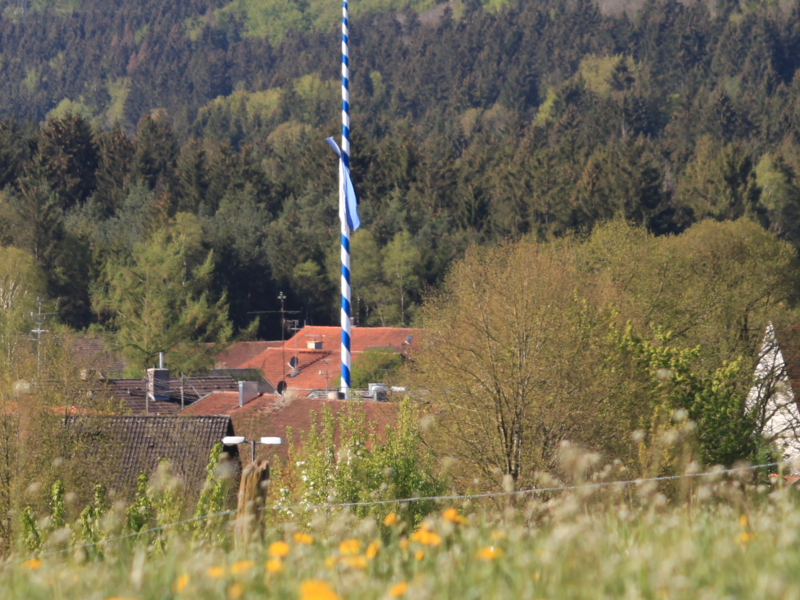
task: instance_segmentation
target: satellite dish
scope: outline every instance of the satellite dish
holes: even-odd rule
[[[286,389],[286,385],[285,381],[280,381],[277,386],[277,390],[278,394],[282,395]]]
[[[412,336],[407,336],[406,340],[405,338],[405,343],[408,345],[412,344],[413,338]]]
[[[297,356],[293,356],[290,360],[288,364],[292,369],[296,369],[299,361],[298,360]]]

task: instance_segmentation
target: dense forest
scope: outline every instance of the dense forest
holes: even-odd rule
[[[522,0],[517,4],[466,2],[355,5],[351,28],[353,171],[363,226],[353,238],[353,303],[359,324],[408,325],[425,290],[439,285],[452,262],[471,244],[491,244],[528,235],[542,240],[591,229],[596,223],[620,217],[659,234],[679,233],[698,220],[751,218],[797,246],[800,239],[800,5],[722,0],[716,3],[649,0],[635,10],[611,10],[586,0]],[[288,294],[286,308],[310,323],[327,324],[338,318],[336,158],[322,140],[337,133],[340,119],[338,5],[274,0],[198,1],[7,0],[0,23],[0,242],[30,255],[43,293],[62,322],[76,329],[115,328],[133,289],[132,274],[156,271],[180,284],[145,310],[168,312],[184,293],[195,308],[176,331],[210,340],[235,334],[280,337],[278,315],[255,313],[278,310],[278,291]]]

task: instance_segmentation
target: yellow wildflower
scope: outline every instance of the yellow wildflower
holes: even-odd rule
[[[251,569],[252,569],[254,565],[254,561],[250,560],[242,560],[234,563],[231,567],[231,573],[235,575],[245,573]]]
[[[309,534],[297,532],[293,536],[294,541],[300,544],[309,545],[313,543],[313,537]]]
[[[239,600],[242,596],[244,592],[244,589],[241,583],[235,582],[229,587],[227,595],[228,600]]]
[[[324,560],[324,564],[326,568],[331,569],[335,567],[337,562],[337,558],[333,556],[327,556]]]
[[[281,541],[277,541],[272,543],[271,543],[268,549],[268,552],[271,557],[278,558],[283,558],[288,555],[290,548],[285,542]]]
[[[747,532],[742,532],[735,537],[736,541],[746,547],[749,541],[751,541],[755,536],[754,534]]]
[[[339,551],[344,555],[356,555],[360,552],[361,546],[361,542],[356,539],[349,539],[340,543],[339,547]]]
[[[21,567],[22,566],[30,570],[34,570],[38,568],[42,565],[42,560],[35,558],[31,558],[21,563]]]
[[[493,546],[482,547],[477,553],[476,556],[479,559],[487,561],[491,561],[498,557],[502,556],[502,550]]]
[[[208,569],[207,574],[209,577],[216,578],[222,578],[225,574],[225,570],[221,567],[212,567]]]
[[[185,588],[189,581],[189,577],[187,573],[183,573],[175,582],[173,586],[174,591],[178,593],[182,592]]]
[[[364,569],[367,567],[368,563],[367,557],[362,555],[356,556],[348,556],[342,557],[340,562],[346,566],[351,568]]]
[[[405,582],[401,582],[396,584],[389,589],[388,594],[391,598],[396,598],[402,595],[406,592],[408,588],[408,584]]]
[[[300,585],[300,593],[299,600],[341,600],[339,595],[332,590],[327,582],[319,580],[305,580]]]
[[[368,559],[372,559],[376,557],[380,547],[380,543],[377,539],[369,544],[365,552],[365,554]]]
[[[392,512],[391,512],[384,517],[383,522],[385,526],[390,526],[396,524],[398,520],[396,513]]]
[[[266,564],[266,568],[267,572],[271,574],[283,572],[284,568],[283,561],[279,558],[270,558]]]
[[[418,562],[422,560],[424,557],[424,551],[422,550],[417,550],[415,554],[415,558]]]
[[[413,542],[414,541],[418,542],[423,545],[430,546],[437,546],[441,543],[441,539],[439,535],[426,529],[422,528],[413,534],[411,538]]]
[[[457,524],[466,524],[467,520],[464,516],[460,515],[456,509],[451,507],[445,510],[442,516],[443,516],[444,520]]]
[[[741,527],[747,527],[749,521],[748,516],[747,514],[743,514],[739,517],[738,521]]]

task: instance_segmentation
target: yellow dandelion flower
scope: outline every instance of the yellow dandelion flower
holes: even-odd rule
[[[411,538],[413,542],[414,541],[418,542],[423,545],[430,546],[437,546],[441,543],[441,539],[439,535],[435,533],[423,528],[414,533]]]
[[[326,568],[331,569],[332,569],[336,566],[337,562],[337,558],[333,556],[327,556],[324,560],[324,564]]]
[[[40,559],[32,558],[21,563],[21,566],[30,570],[34,570],[38,568],[42,565],[42,561]]]
[[[208,569],[207,574],[209,577],[218,579],[225,575],[225,570],[221,567],[212,567]]]
[[[397,598],[402,595],[407,591],[408,587],[408,583],[404,582],[401,582],[396,584],[389,589],[388,594],[391,598]]]
[[[380,546],[380,541],[376,540],[369,544],[365,552],[365,554],[368,559],[372,559],[376,557],[378,553]]]
[[[419,562],[420,561],[424,558],[424,551],[422,550],[417,550],[415,554],[415,560]]]
[[[293,540],[297,543],[305,545],[309,545],[313,543],[313,538],[310,534],[302,533],[298,532],[293,535]]]
[[[305,580],[300,585],[300,591],[299,600],[341,600],[340,596],[333,591],[327,582],[319,580]]]
[[[268,553],[271,557],[278,558],[283,558],[288,555],[290,549],[287,543],[280,541],[275,542],[271,543],[268,549]]]
[[[360,552],[361,546],[360,540],[354,539],[349,539],[340,543],[339,548],[340,553],[344,555],[356,555]]]
[[[736,536],[735,540],[744,546],[746,546],[755,536],[754,534],[747,532],[742,532]]]
[[[460,515],[456,509],[451,507],[445,510],[442,515],[445,520],[457,524],[464,524],[468,521],[464,516]]]
[[[251,560],[241,560],[234,563],[231,567],[231,573],[235,575],[242,574],[247,572],[253,568],[255,563]]]
[[[180,593],[184,590],[187,585],[189,581],[189,577],[187,573],[183,573],[174,583],[173,588],[175,592]]]
[[[340,562],[349,568],[364,569],[368,566],[368,561],[367,556],[359,555],[357,556],[345,556],[341,558]]]
[[[743,514],[739,517],[738,521],[740,526],[744,528],[745,527],[747,527],[749,521],[748,516],[747,514]]]
[[[266,569],[268,573],[272,574],[279,573],[283,572],[284,568],[283,561],[279,558],[270,558],[266,564]]]
[[[244,592],[244,588],[241,583],[235,582],[230,587],[228,590],[227,595],[228,600],[239,600],[242,596]]]
[[[479,560],[491,561],[501,556],[502,556],[502,550],[493,546],[489,546],[481,548],[477,553],[476,556]]]
[[[391,512],[384,517],[383,522],[385,526],[390,526],[395,524],[398,522],[398,518],[396,514],[397,513]]]

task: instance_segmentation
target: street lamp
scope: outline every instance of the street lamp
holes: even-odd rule
[[[255,463],[255,446],[257,443],[263,445],[281,445],[283,442],[280,437],[262,437],[258,440],[250,440],[249,443],[251,446],[251,462]],[[234,446],[248,442],[244,436],[227,436],[222,439],[223,446]]]

